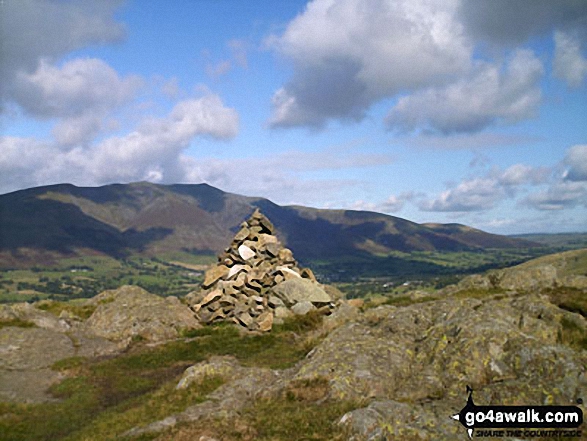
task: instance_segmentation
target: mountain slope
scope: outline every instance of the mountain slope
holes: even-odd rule
[[[370,212],[343,210],[325,210],[296,206],[280,206],[266,199],[249,197],[224,192],[206,184],[165,186],[142,182],[87,188],[64,184],[28,189],[0,196],[0,255],[14,263],[19,257],[47,253],[62,255],[97,253],[119,257],[131,254],[155,255],[164,252],[183,251],[203,253],[217,253],[225,247],[241,222],[258,206],[276,226],[278,236],[303,260],[337,257],[342,255],[359,256],[385,255],[392,251],[456,251],[487,248],[514,248],[534,246],[531,242],[494,235],[460,225],[418,224],[396,217]]]

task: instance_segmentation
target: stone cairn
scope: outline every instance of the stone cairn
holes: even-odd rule
[[[231,321],[250,331],[269,331],[275,323],[292,314],[304,314],[313,309],[318,309],[327,314],[334,305],[329,295],[320,287],[312,271],[307,268],[300,268],[293,256],[292,251],[282,245],[274,233],[274,226],[257,208],[248,221],[242,223],[230,246],[218,256],[218,263],[206,272],[201,292],[191,298],[190,303],[198,319],[205,324],[222,321]]]

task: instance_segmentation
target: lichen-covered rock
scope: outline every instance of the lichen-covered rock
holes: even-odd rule
[[[294,379],[298,380],[324,377],[330,380],[331,392],[335,397],[343,399],[359,399],[392,396],[394,391],[407,379],[414,355],[402,344],[393,340],[380,338],[368,326],[358,323],[349,323],[331,332],[302,365]]]
[[[149,293],[140,287],[132,286],[124,286],[116,290],[106,291],[96,296],[93,300],[97,305],[96,309],[86,322],[85,327],[88,332],[114,341],[127,340],[137,336],[149,341],[161,341],[176,338],[182,330],[199,328],[201,326],[194,316],[192,311],[186,306]]]
[[[412,405],[392,400],[382,400],[373,402],[366,407],[354,410],[344,415],[337,424],[346,428],[351,434],[350,441],[400,440],[405,441],[430,441],[459,439],[463,434],[462,426],[449,419],[442,412],[435,412],[434,406],[426,405]]]
[[[448,417],[459,411],[466,402],[465,390],[467,385],[474,387],[476,404],[519,405],[574,404],[587,394],[587,352],[575,350],[561,343],[562,322],[576,324],[577,329],[587,329],[587,321],[579,315],[565,311],[551,304],[546,296],[532,295],[513,295],[500,298],[476,299],[449,298],[403,307],[386,306],[371,310],[331,332],[309,355],[300,366],[293,379],[325,377],[330,381],[331,397],[374,400],[371,404],[348,414],[341,422],[351,433],[350,439],[358,441],[375,439],[430,440],[451,440],[462,427]]]
[[[19,320],[25,322],[29,322],[35,325],[36,327],[50,330],[58,332],[67,332],[71,327],[67,320],[63,319],[43,310],[37,308],[33,305],[29,303],[17,303],[12,305],[0,305],[0,320],[4,321]]]

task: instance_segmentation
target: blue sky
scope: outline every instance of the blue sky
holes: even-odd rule
[[[538,0],[388,0],[240,1],[4,0],[0,8],[1,28],[0,193],[66,181],[83,187],[145,180],[161,184],[205,182],[229,192],[270,198],[276,203],[377,211],[419,222],[456,222],[498,233],[587,231],[587,2]]]

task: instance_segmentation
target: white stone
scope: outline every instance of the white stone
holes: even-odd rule
[[[245,245],[240,245],[238,249],[239,254],[242,259],[247,260],[255,256],[255,252],[249,247]]]

